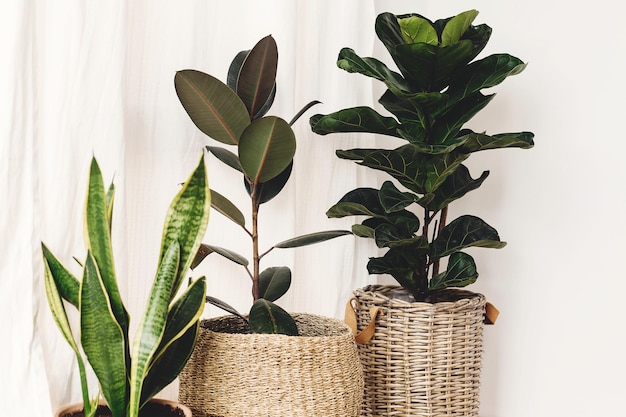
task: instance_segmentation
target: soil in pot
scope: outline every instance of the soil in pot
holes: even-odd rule
[[[184,411],[169,404],[157,403],[148,403],[141,409],[139,416],[142,417],[185,417]],[[96,417],[112,417],[112,413],[108,407],[103,405],[99,405],[96,413]],[[85,417],[82,409],[81,411],[65,413],[60,415],[59,417]]]

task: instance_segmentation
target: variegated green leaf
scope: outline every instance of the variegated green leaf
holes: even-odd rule
[[[67,301],[78,309],[79,307],[79,299],[80,283],[62,264],[52,253],[43,242],[42,245],[42,252],[45,264],[50,271],[51,276],[54,281],[53,283],[55,288],[63,299]]]

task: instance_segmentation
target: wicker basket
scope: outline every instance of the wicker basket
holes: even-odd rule
[[[280,335],[240,334],[245,325],[240,318],[229,316],[202,321],[200,332],[195,350],[180,376],[179,401],[190,407],[195,417],[219,416],[223,417],[270,416],[275,417],[316,416],[359,417],[363,391],[363,378],[361,365],[352,333],[349,327],[337,320],[309,314],[294,314],[294,318],[298,326],[300,336],[294,337]]]
[[[373,285],[355,291],[357,324],[360,329],[365,329],[371,323],[371,316],[377,316],[371,341],[359,345],[359,354],[364,368],[365,386],[362,416],[418,416],[423,417],[446,416],[478,416],[483,324],[486,299],[483,295],[460,290],[451,290],[465,293],[469,296],[454,302],[427,303],[403,301],[391,294],[401,292],[400,287]]]

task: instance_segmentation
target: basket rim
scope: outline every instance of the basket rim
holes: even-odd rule
[[[454,288],[447,288],[446,290],[467,294],[467,296],[454,301],[425,302],[421,301],[408,301],[388,296],[389,292],[396,291],[407,293],[409,292],[400,285],[371,284],[354,290],[353,294],[359,299],[365,297],[377,299],[377,301],[386,306],[409,307],[430,307],[432,308],[462,305],[473,302],[477,299],[486,299],[482,293],[474,292],[469,290]]]

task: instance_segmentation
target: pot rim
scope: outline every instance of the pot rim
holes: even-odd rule
[[[187,417],[192,417],[192,413],[190,409],[186,406],[178,401],[165,399],[156,398],[152,398],[148,402],[172,406],[173,408],[177,408],[183,411],[184,415]],[[68,404],[62,406],[55,412],[54,417],[59,417],[67,413],[82,411],[84,407],[83,406],[84,403],[82,401]],[[105,401],[102,397],[99,401],[99,405],[106,405]]]

